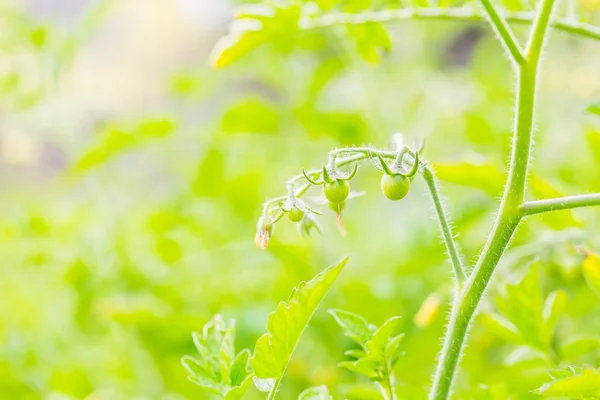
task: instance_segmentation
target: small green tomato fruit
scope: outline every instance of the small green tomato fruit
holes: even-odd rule
[[[397,174],[393,175],[383,174],[381,181],[381,189],[386,198],[395,201],[403,199],[407,194],[410,188],[410,178]]]
[[[336,179],[331,183],[324,183],[323,193],[325,197],[328,201],[332,203],[337,204],[344,202],[347,198],[349,194],[350,190],[350,186],[348,182],[340,179]]]
[[[304,216],[304,211],[303,211],[296,207],[292,207],[287,213],[289,220],[293,222],[297,222],[301,221]]]

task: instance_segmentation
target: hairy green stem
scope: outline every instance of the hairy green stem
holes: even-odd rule
[[[466,279],[463,262],[456,243],[455,242],[453,233],[444,208],[442,200],[439,194],[438,187],[434,174],[431,168],[427,166],[423,170],[423,177],[429,189],[437,215],[443,237],[458,285],[461,286]]]
[[[588,194],[549,199],[525,202],[521,207],[521,210],[524,216],[526,216],[555,211],[578,208],[596,206],[600,206],[600,193],[596,193],[594,194]]]
[[[521,206],[524,198],[531,147],[535,107],[535,97],[537,82],[538,66],[550,19],[556,0],[542,0],[538,14],[531,33],[526,53],[526,62],[518,67],[518,88],[515,125],[509,175],[497,217],[491,232],[474,269],[463,289],[458,292],[455,298],[441,354],[438,363],[430,396],[431,400],[446,400],[450,395],[452,384],[473,317],[496,268],[513,235],[523,215]]]
[[[510,55],[512,59],[517,65],[521,65],[525,63],[525,58],[514,34],[505,19],[501,17],[491,2],[491,0],[479,0],[486,11],[486,15],[495,31],[501,40],[507,51]]]
[[[357,13],[347,13],[333,12],[314,18],[303,19],[300,24],[301,29],[307,30],[312,29],[337,25],[354,24],[363,24],[371,22],[384,22],[405,21],[417,19],[426,20],[459,21],[482,22],[486,17],[481,13],[471,8],[463,7],[459,8],[406,8],[376,11],[368,11]],[[596,40],[600,40],[600,28],[574,19],[559,18],[551,20],[551,26],[555,29],[578,36]],[[503,17],[509,22],[519,24],[531,24],[535,18],[535,14],[530,12],[506,12]]]

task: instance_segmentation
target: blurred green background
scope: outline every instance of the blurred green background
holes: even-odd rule
[[[325,310],[330,307],[352,310],[378,325],[393,315],[402,315],[406,354],[396,368],[400,399],[424,399],[443,332],[453,278],[423,184],[417,180],[408,198],[396,204],[385,200],[379,191],[379,172],[363,167],[352,186],[368,194],[349,203],[344,213],[348,236],[342,239],[335,228],[335,215],[324,213],[323,235],[303,240],[290,221],[278,223],[268,250],[258,250],[252,241],[262,201],[285,193],[284,181],[304,168],[319,167],[332,147],[366,144],[385,147],[394,132],[403,132],[409,141],[427,140],[426,156],[436,166],[468,260],[473,262],[486,237],[502,187],[511,136],[513,95],[510,64],[486,25],[423,21],[389,24],[392,50],[364,60],[369,44],[350,40],[343,28],[321,29],[283,38],[258,49],[218,72],[209,66],[209,53],[217,39],[226,33],[234,3],[218,0],[61,0],[0,0],[0,399],[212,399],[187,380],[179,359],[194,352],[191,334],[217,313],[237,321],[237,346],[251,348],[265,329],[267,315],[298,284],[349,253],[352,259],[305,333],[284,382],[282,398],[291,399],[309,385],[328,384],[340,398],[373,398],[372,386],[335,366],[351,344]],[[600,97],[600,44],[558,33],[552,35],[540,86],[539,115],[531,185],[533,197],[600,191],[600,118],[585,114],[586,104]],[[506,282],[519,280],[532,258],[539,258],[543,292],[564,289],[568,295],[567,315],[560,320],[555,339],[560,343],[578,334],[600,336],[599,300],[582,279],[579,245],[600,250],[599,210],[581,210],[528,220],[522,225],[481,309],[493,310]],[[518,345],[505,340],[484,323],[476,323],[456,387],[459,399],[526,399],[546,379],[547,364],[539,360],[509,360]],[[600,350],[575,357],[557,358],[557,365],[589,363],[598,367]],[[247,398],[262,398],[252,390]],[[582,5],[598,7],[592,0]]]

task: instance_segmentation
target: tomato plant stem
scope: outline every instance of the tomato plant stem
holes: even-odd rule
[[[456,294],[442,350],[434,378],[430,399],[435,400],[446,400],[449,396],[457,367],[473,317],[497,266],[523,216],[522,205],[524,197],[531,147],[535,109],[535,98],[539,62],[555,0],[542,0],[537,17],[534,23],[526,51],[526,61],[518,66],[518,87],[515,124],[509,174],[497,217],[494,225],[473,272],[463,287]],[[494,23],[494,18],[490,16],[490,20]]]
[[[600,193],[595,193],[593,194],[588,194],[541,200],[527,202],[522,205],[521,208],[522,213],[526,216],[549,212],[577,208],[595,206],[600,206]]]
[[[460,287],[466,278],[462,258],[459,252],[457,244],[455,242],[453,232],[441,199],[438,189],[438,185],[432,170],[429,166],[428,166],[423,169],[423,177],[429,189],[434,205],[442,234],[453,269],[455,277]]]
[[[306,30],[337,25],[358,24],[363,24],[371,22],[386,22],[420,20],[453,21],[464,21],[479,22],[484,21],[486,17],[477,10],[465,7],[456,8],[426,7],[416,7],[414,8],[403,8],[386,10],[368,11],[352,13],[331,12],[325,15],[314,18],[307,18],[301,22],[300,28]],[[551,21],[551,26],[555,29],[578,36],[600,41],[600,28],[574,19],[556,18]],[[507,22],[518,24],[531,24],[536,14],[529,12],[506,12],[502,14]]]

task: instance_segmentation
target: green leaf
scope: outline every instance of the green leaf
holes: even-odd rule
[[[239,400],[248,389],[251,384],[251,375],[248,369],[249,350],[245,349],[235,356],[235,326],[233,321],[226,324],[220,316],[216,314],[203,328],[202,333],[193,333],[192,337],[200,357],[184,356],[181,361],[183,366],[189,372],[188,379],[209,392],[217,394],[228,400]]]
[[[336,309],[330,309],[329,312],[340,326],[345,330],[344,334],[362,346],[364,346],[371,338],[376,329],[374,325],[370,324],[362,317],[356,314],[347,311]]]
[[[312,387],[305,390],[299,395],[298,400],[328,400],[332,399],[329,393],[328,386],[322,385],[317,387]]]
[[[600,257],[596,254],[592,252],[588,252],[585,256],[583,263],[582,269],[584,277],[589,286],[594,292],[600,296]]]
[[[245,350],[240,351],[233,362],[231,366],[230,375],[230,379],[231,385],[236,386],[241,385],[248,375],[247,371],[248,367],[248,362],[251,354],[248,349],[243,349]]]
[[[250,363],[258,380],[268,379],[274,381],[270,391],[277,390],[279,384],[302,334],[312,316],[333,283],[348,261],[347,256],[337,264],[328,268],[309,281],[300,283],[293,291],[288,302],[281,302],[276,309],[269,317],[267,325],[267,333],[258,339],[253,356]],[[268,388],[264,384],[263,389]]]
[[[222,68],[230,64],[261,45],[273,39],[284,40],[295,33],[298,29],[298,24],[300,16],[300,8],[297,4],[279,7],[261,4],[254,4],[239,9],[236,20],[230,25],[229,33],[217,42],[210,56],[213,67]]]
[[[510,342],[517,343],[520,341],[519,332],[517,328],[509,321],[504,317],[495,313],[487,313],[485,314],[481,314],[480,321],[487,331],[495,334],[499,337],[505,340]]]
[[[544,306],[543,313],[544,320],[546,324],[546,329],[553,332],[560,317],[564,312],[566,308],[567,299],[568,299],[567,293],[563,290],[556,290],[549,295],[546,299]]]
[[[369,24],[353,25],[348,25],[348,31],[351,37],[354,39],[358,52],[365,61],[375,64],[379,62],[381,52],[390,50],[392,45],[391,40],[384,26],[379,23],[367,23]]]
[[[565,359],[572,360],[582,356],[586,354],[600,350],[600,337],[579,336],[581,337],[576,337],[563,344],[559,353],[562,354]]]
[[[103,128],[99,135],[99,141],[84,152],[74,165],[74,170],[82,172],[100,165],[123,152],[139,147],[149,142],[170,136],[177,129],[177,123],[172,117],[156,117],[154,118],[148,118],[133,124],[110,124]]]
[[[360,344],[363,350],[354,349],[345,352],[346,355],[357,359],[353,361],[344,361],[337,365],[376,381],[388,380],[392,372],[391,370],[402,354],[400,344],[405,334],[394,335],[400,326],[401,317],[393,317],[389,319],[378,329],[371,325],[363,318],[353,313],[341,310],[330,310],[331,314],[345,331],[345,334]]]
[[[510,340],[518,344],[524,344],[541,351],[546,352],[551,351],[555,327],[566,306],[567,296],[564,291],[555,291],[545,298],[542,292],[539,274],[539,268],[537,264],[533,264],[525,275],[518,283],[506,285],[504,289],[504,294],[496,298],[496,305],[502,316],[485,316],[483,322],[506,339]]]
[[[363,375],[367,377],[375,380],[379,380],[383,379],[381,371],[381,363],[377,360],[365,357],[355,361],[350,361],[340,362],[338,366],[349,370],[358,374]]]
[[[392,317],[385,322],[373,335],[370,341],[366,342],[366,349],[368,353],[378,353],[383,354],[395,331],[396,332],[400,325],[401,317]]]
[[[587,111],[600,116],[600,101],[598,101],[593,103],[588,106]]]
[[[572,399],[585,400],[595,400],[600,399],[600,376],[597,369],[589,367],[584,367],[582,371],[566,377],[561,378],[545,384],[533,392],[540,395],[551,397],[567,397]]]

